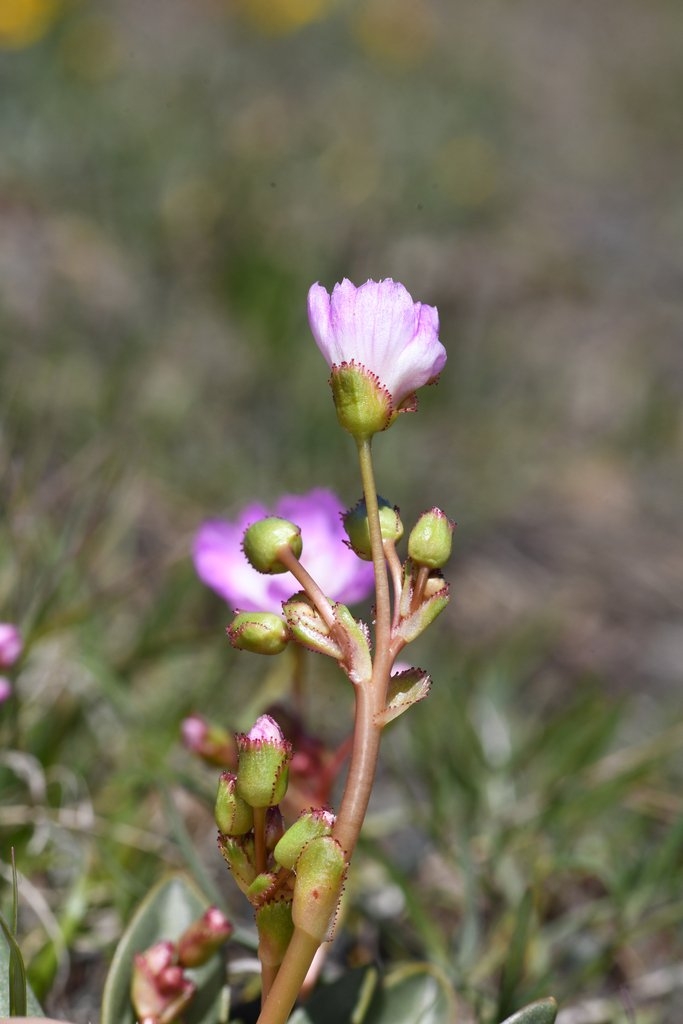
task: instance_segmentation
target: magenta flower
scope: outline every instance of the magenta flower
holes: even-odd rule
[[[15,625],[4,622],[0,624],[0,668],[5,668],[9,667],[15,663],[21,654],[23,647],[21,633]]]
[[[303,496],[284,496],[271,511],[257,502],[247,506],[235,521],[211,520],[203,524],[196,536],[193,549],[194,564],[200,579],[219,594],[234,608],[243,611],[267,611],[281,613],[282,603],[302,588],[291,574],[265,575],[258,572],[249,564],[242,550],[242,540],[247,527],[265,516],[274,515],[290,520],[301,528],[303,547],[301,562],[329,598],[347,604],[358,602],[370,593],[374,584],[372,565],[360,560],[344,542],[346,537],[341,520],[343,508],[338,498],[327,489],[316,489]]]
[[[370,280],[356,288],[347,278],[335,285],[331,295],[317,282],[310,288],[308,296],[308,319],[316,342],[328,365],[332,368],[354,363],[375,375],[379,384],[389,392],[393,412],[397,411],[418,388],[434,380],[442,370],[447,358],[446,352],[438,337],[439,323],[437,308],[414,302],[403,285],[390,279],[377,282]]]

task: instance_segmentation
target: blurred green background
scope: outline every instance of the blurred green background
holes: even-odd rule
[[[683,634],[682,193],[683,10],[675,0],[605,0],[601,4],[434,0],[0,0],[0,619],[22,625],[28,649],[13,679],[17,696],[0,710],[3,862],[12,843],[36,896],[23,927],[35,982],[64,1013],[93,1015],[90,989],[125,918],[164,862],[188,858],[158,790],[166,785],[208,860],[214,854],[210,819],[179,780],[210,793],[213,777],[196,772],[177,742],[179,721],[192,709],[237,727],[257,702],[263,663],[230,651],[222,633],[229,611],[196,581],[189,558],[192,534],[204,517],[234,514],[245,502],[329,485],[350,505],[360,492],[351,441],[335,425],[325,366],[308,332],[304,303],[310,283],[392,277],[439,310],[449,361],[438,385],[421,393],[420,410],[375,440],[378,486],[409,522],[434,503],[457,520],[451,606],[413,655],[435,678],[434,694],[389,734],[379,802],[370,821],[352,930],[388,958],[428,957],[448,969],[467,1012],[481,1018],[548,991],[573,1004],[628,992],[646,1021],[675,1021],[676,972],[653,1002],[639,993],[650,971],[670,969],[683,955],[681,755]],[[324,670],[316,722],[334,736],[339,692]],[[536,907],[528,933],[520,926],[526,891]],[[413,827],[398,847],[394,827],[408,815]],[[504,968],[512,933],[524,953]]]

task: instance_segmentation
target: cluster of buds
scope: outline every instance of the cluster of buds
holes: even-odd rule
[[[252,612],[238,613],[228,629],[228,636],[235,647],[263,654],[279,653],[291,640],[310,650],[334,658],[355,686],[369,683],[373,668],[369,631],[366,625],[355,618],[346,605],[328,599],[302,569],[301,578],[306,588],[283,602],[281,614]],[[379,497],[379,521],[383,548],[394,586],[395,608],[391,631],[392,661],[404,647],[421,635],[447,605],[450,588],[440,572],[450,556],[454,523],[439,508],[432,508],[420,516],[408,537],[408,557],[401,563],[395,547],[405,533],[398,508]],[[242,549],[250,564],[261,573],[279,574],[297,562],[303,551],[300,527],[279,517],[267,517],[247,528]],[[369,519],[366,504],[363,499],[342,515],[348,546],[362,561],[372,560]],[[430,681],[419,669],[401,680],[403,699],[397,705],[395,687],[391,685],[387,698],[387,706],[377,721],[386,724],[428,693]]]
[[[191,924],[176,942],[161,941],[134,956],[131,989],[131,999],[139,1024],[171,1024],[179,1018],[191,1001],[196,991],[196,984],[186,972],[206,963],[232,933],[233,927],[218,908],[210,907],[199,919]]]
[[[335,819],[331,812],[322,808],[307,809],[287,830],[279,807],[286,794],[292,749],[276,722],[269,715],[262,715],[248,733],[237,735],[238,762],[236,772],[223,772],[220,776],[215,808],[219,848],[237,884],[254,907],[259,937],[259,956],[264,964],[275,971],[284,957],[295,926],[321,943],[328,935],[335,918],[346,870],[345,854],[331,834]]]

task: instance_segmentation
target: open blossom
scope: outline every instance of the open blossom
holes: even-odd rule
[[[23,645],[21,634],[17,627],[10,623],[0,622],[0,668],[7,668],[14,664],[22,653]]]
[[[375,585],[372,566],[360,560],[344,543],[345,534],[341,520],[342,504],[333,493],[324,489],[315,489],[304,496],[283,496],[271,511],[257,502],[247,506],[235,521],[211,520],[204,523],[196,535],[193,551],[194,564],[199,577],[226,600],[233,608],[243,611],[267,611],[280,613],[283,602],[302,588],[291,574],[265,575],[252,568],[242,550],[243,535],[248,526],[265,516],[274,515],[291,521],[300,527],[303,543],[301,562],[329,598],[347,604],[363,600]]]
[[[319,284],[313,284],[308,293],[308,319],[316,342],[327,363],[333,370],[345,364],[354,364],[375,375],[379,383],[390,395],[392,411],[397,411],[418,388],[435,379],[442,370],[447,358],[446,352],[438,337],[439,322],[436,308],[414,301],[403,285],[390,279],[377,282],[370,280],[358,288],[345,278],[341,283],[335,285],[331,295]]]

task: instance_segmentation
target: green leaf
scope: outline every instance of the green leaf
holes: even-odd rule
[[[375,968],[359,968],[348,972],[336,982],[318,987],[304,1007],[298,1008],[289,1020],[290,1024],[364,1024],[369,1006],[373,1000],[379,975]]]
[[[7,995],[8,1011],[10,1016],[25,1016],[27,1009],[27,988],[26,973],[21,952],[9,926],[2,915],[0,915],[0,924],[5,940],[7,952],[7,957],[3,972],[2,985],[7,984]]]
[[[425,964],[409,964],[397,968],[388,974],[381,989],[379,1007],[368,1015],[367,1024],[453,1024],[456,1018],[455,998],[452,988],[445,975],[435,967]]]
[[[27,984],[22,955],[15,939],[4,918],[0,914],[0,1019],[4,1020],[8,1016],[30,1015],[43,1018],[44,1013],[31,989]],[[24,1002],[13,1000],[17,990],[23,993]]]
[[[118,944],[105,985],[101,1017],[101,1024],[134,1024],[134,1014],[130,999],[133,956],[161,940],[175,941],[192,922],[202,915],[207,908],[207,902],[204,896],[186,876],[179,873],[165,877],[148,894],[142,902]],[[219,952],[203,966],[187,972],[197,985],[197,992],[183,1018],[186,1024],[223,1024],[228,1018],[228,996],[223,959]]]
[[[556,1018],[557,1012],[557,1004],[554,998],[549,998],[536,1001],[519,1010],[500,1024],[553,1024]]]
[[[514,1007],[516,1000],[514,995],[520,996],[519,990],[523,981],[527,949],[532,930],[533,906],[533,897],[531,891],[527,890],[522,899],[516,913],[514,927],[509,943],[506,960],[503,966],[498,1005],[498,1014],[506,1014]]]
[[[373,968],[351,971],[336,983],[320,987],[303,1008],[297,1009],[289,1024],[453,1024],[456,1018],[455,1000],[451,986],[444,975],[437,969],[425,964],[411,964],[395,968],[377,987],[377,973]]]
[[[14,850],[12,847],[11,856],[12,882],[12,904],[11,927],[0,913],[0,929],[2,933],[2,940],[0,944],[0,1012],[7,1013],[11,1016],[25,1016],[29,1010],[36,1015],[42,1016],[42,1010],[27,983],[26,971],[21,951],[15,937],[17,931],[18,913],[18,886]]]

